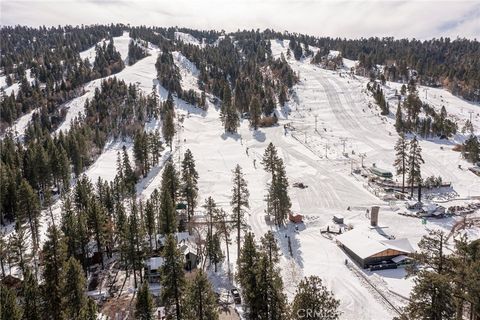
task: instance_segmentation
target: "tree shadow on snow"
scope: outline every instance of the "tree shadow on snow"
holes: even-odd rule
[[[266,134],[262,131],[258,130],[254,130],[252,134],[253,137],[259,142],[265,142],[266,138]]]
[[[190,114],[201,115],[199,116],[205,117],[206,115],[206,111],[179,98],[175,95],[173,95],[174,103],[175,107],[178,109],[184,110]],[[159,96],[161,101],[163,101],[167,100],[168,96],[168,90],[167,90],[162,86],[158,80],[159,79],[154,79],[152,84],[157,87]]]
[[[272,227],[272,230],[276,236],[281,253],[288,259],[293,258],[297,264],[301,268],[303,268],[303,262],[304,262],[301,249],[301,245],[297,233],[305,229],[305,224],[298,224],[298,230],[295,229],[295,224],[287,222],[286,226],[280,227]],[[292,251],[290,253],[289,244],[289,239]]]
[[[233,133],[225,132],[223,133],[222,133],[221,137],[223,140],[227,140],[229,138],[234,139],[232,140],[238,141],[241,137],[241,135],[237,133]]]

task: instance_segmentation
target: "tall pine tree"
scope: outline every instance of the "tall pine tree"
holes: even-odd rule
[[[234,225],[237,232],[237,258],[240,254],[241,238],[241,231],[246,229],[246,222],[245,217],[246,211],[249,207],[249,193],[246,181],[242,172],[240,165],[237,165],[233,171],[233,179],[232,198],[230,203],[232,207],[232,220],[234,221]]]

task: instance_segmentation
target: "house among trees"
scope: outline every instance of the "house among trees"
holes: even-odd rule
[[[198,252],[196,244],[191,242],[187,240],[183,240],[180,244],[179,242],[180,249],[184,256],[185,267],[184,267],[186,271],[191,271],[196,268],[199,262]]]
[[[376,229],[370,229],[365,231],[357,229],[354,229],[336,237],[337,244],[355,261],[363,268],[375,267],[376,265],[385,264],[395,268],[397,264],[395,261],[402,261],[404,257],[414,252],[414,250],[408,239],[387,239],[376,231]]]
[[[161,257],[152,257],[148,259],[147,259],[145,263],[145,267],[144,269],[145,273],[145,277],[149,283],[159,283],[160,281],[160,269],[164,262],[164,259]]]
[[[196,268],[200,261],[199,252],[195,238],[187,232],[176,232],[175,235],[180,251],[183,255],[184,266],[185,270],[190,271],[196,269]],[[145,270],[146,278],[149,279],[149,282],[158,282],[159,272],[160,267],[162,266],[164,261],[162,257],[152,257],[146,261],[145,266]],[[165,242],[165,237],[161,236],[157,240],[160,250],[162,250]]]

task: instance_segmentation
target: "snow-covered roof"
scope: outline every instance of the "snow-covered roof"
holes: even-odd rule
[[[189,241],[183,242],[180,248],[184,255],[191,253],[192,254],[197,255],[197,249],[195,244]]]
[[[146,261],[146,264],[150,270],[158,270],[164,263],[164,259],[161,257],[152,257]]]
[[[380,252],[386,249],[384,245],[380,241],[371,238],[365,235],[361,232],[355,229],[354,229],[336,237],[336,240],[346,247],[352,251],[358,256],[363,259]]]
[[[353,252],[358,256],[363,259],[384,251],[390,249],[406,253],[410,253],[414,251],[408,239],[386,240],[382,240],[378,239],[378,235],[376,236],[368,231],[364,232],[358,229],[354,229],[336,237],[336,240]]]
[[[187,232],[178,232],[174,234],[178,244],[179,242],[189,241],[192,239],[193,242],[193,236],[192,236]],[[165,236],[161,235],[157,235],[157,237],[159,244],[163,244],[165,240]]]
[[[401,251],[407,253],[411,253],[415,251],[408,239],[404,238],[400,239],[388,240],[381,241],[382,243],[390,249],[395,249],[393,250]]]

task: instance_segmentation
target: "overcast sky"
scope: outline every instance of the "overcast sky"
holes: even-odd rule
[[[272,28],[279,31],[297,32],[320,36],[337,36],[351,38],[375,36],[388,36],[424,39],[443,36],[475,38],[480,39],[480,0],[464,1],[359,1],[281,0],[163,0],[152,1],[138,0],[59,0],[55,1],[27,0],[0,0],[0,24],[5,25],[70,25],[118,22],[139,25],[172,26],[181,26],[199,29],[213,29],[231,31],[241,29]]]

